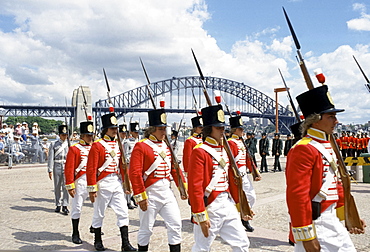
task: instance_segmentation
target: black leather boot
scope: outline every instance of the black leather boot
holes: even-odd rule
[[[121,235],[122,243],[121,251],[137,251],[137,249],[132,246],[129,241],[128,232],[128,226],[122,226],[121,228],[120,226],[120,231]]]
[[[253,232],[254,230],[254,228],[250,225],[249,221],[246,221],[242,219],[243,220],[241,220],[243,225],[246,229],[247,232]]]
[[[95,233],[94,229],[95,230],[91,225],[89,230],[91,234],[92,233]],[[104,235],[104,232],[101,232],[101,235]]]
[[[144,252],[148,251],[148,247],[149,245],[142,246],[138,245],[138,251],[140,252]]]
[[[97,251],[105,251],[105,247],[103,245],[101,237],[101,227],[97,228],[94,228],[94,232],[95,236],[94,241],[94,246]]]
[[[181,250],[181,244],[179,244],[173,245],[169,244],[170,252],[180,252]]]
[[[82,240],[80,239],[78,227],[79,225],[79,219],[72,219],[72,225],[73,229],[72,238],[72,242],[76,244],[82,244]]]

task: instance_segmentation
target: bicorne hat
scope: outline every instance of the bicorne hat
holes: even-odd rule
[[[91,121],[86,121],[84,122],[80,122],[80,134],[82,134],[93,135],[94,133],[94,129],[93,122]]]
[[[242,128],[243,126],[243,122],[241,116],[233,116],[235,117],[230,117],[229,119],[231,129],[232,128]]]
[[[313,114],[321,114],[335,112],[343,112],[345,109],[336,109],[330,94],[328,90],[328,85],[324,85],[319,87],[312,89],[301,94],[296,97],[301,110],[305,118]]]
[[[202,116],[198,116],[191,118],[191,120],[193,128],[199,127],[203,127],[203,121]]]
[[[208,126],[223,127],[228,125],[225,123],[225,119],[224,112],[222,106],[223,105],[213,105],[215,106],[211,106],[203,108],[201,111],[202,112],[203,126]]]
[[[118,128],[117,119],[115,113],[109,113],[107,114],[106,114],[101,117],[102,125],[102,129],[113,128]]]
[[[167,119],[166,114],[164,109],[158,109],[154,110],[148,111],[149,122],[149,126],[161,127],[166,126],[167,126]]]

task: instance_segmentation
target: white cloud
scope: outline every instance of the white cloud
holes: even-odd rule
[[[364,4],[358,3],[354,3],[353,6],[353,10],[358,11],[360,11],[361,17],[359,18],[352,19],[348,21],[347,20],[347,25],[348,29],[360,31],[370,31],[370,15],[366,13],[366,7]]]

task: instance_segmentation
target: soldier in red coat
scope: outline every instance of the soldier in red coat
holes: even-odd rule
[[[144,135],[145,138],[136,143],[131,155],[129,174],[134,194],[134,198],[139,207],[140,226],[137,237],[139,251],[148,251],[150,239],[157,214],[163,218],[167,228],[168,242],[170,251],[177,252],[181,250],[181,230],[182,226],[180,210],[173,192],[170,186],[171,175],[177,185],[179,185],[178,176],[179,174],[185,182],[185,180],[181,171],[178,175],[172,165],[172,158],[170,150],[165,141],[167,124],[165,110],[163,109],[148,111],[149,119],[149,126]],[[183,201],[188,197],[182,196]]]
[[[194,235],[195,243],[191,251],[210,251],[212,243],[218,234],[226,242],[233,248],[233,251],[248,251],[250,243],[243,226],[236,206],[239,202],[237,186],[234,182],[234,175],[229,163],[229,159],[223,146],[223,137],[225,124],[224,113],[221,105],[217,105],[204,108],[202,110],[203,126],[203,143],[195,147],[192,152],[188,169],[189,197],[194,223]]]
[[[286,180],[287,186],[286,193],[286,197],[291,223],[291,231],[290,240],[295,242],[295,251],[355,251],[355,249],[348,232],[336,215],[336,210],[343,210],[344,195],[342,186],[337,176],[337,159],[328,138],[329,134],[333,133],[334,128],[338,121],[335,114],[344,110],[335,108],[326,85],[305,92],[297,97],[298,102],[305,119],[301,126],[301,130],[304,137],[298,142],[294,146],[288,154],[286,168]],[[349,232],[360,233],[357,229],[353,229]]]
[[[80,244],[83,242],[81,241],[78,229],[82,206],[84,201],[88,196],[86,176],[86,171],[87,159],[93,140],[94,131],[93,122],[89,121],[80,123],[80,138],[79,142],[71,146],[66,157],[65,172],[66,189],[72,198],[72,204],[71,215],[73,231],[72,236],[72,242],[76,244]]]
[[[96,140],[92,145],[89,153],[86,172],[87,178],[87,186],[89,193],[90,200],[94,203],[94,213],[92,223],[95,234],[94,246],[97,251],[105,251],[101,237],[101,229],[103,222],[105,211],[109,205],[117,215],[117,224],[120,230],[122,242],[122,251],[138,251],[129,243],[128,230],[128,224],[129,224],[127,203],[123,189],[123,174],[124,174],[119,144],[117,140],[118,129],[117,120],[114,112],[101,116],[102,121],[102,125],[101,139]]]
[[[348,136],[347,138],[346,133],[345,131],[342,131],[342,136],[340,138],[341,144],[340,144],[342,156],[344,159],[349,156],[348,150],[349,148]]]
[[[187,176],[191,153],[194,147],[202,142],[202,140],[201,133],[203,128],[202,121],[202,117],[200,116],[196,116],[191,119],[193,128],[192,130],[192,134],[184,143],[183,152],[183,156],[182,161],[183,159],[183,165],[186,176]]]
[[[229,145],[235,159],[236,164],[238,165],[239,170],[242,177],[243,185],[243,189],[246,195],[251,208],[252,208],[255,203],[256,199],[256,194],[252,184],[247,174],[247,168],[251,174],[253,169],[252,166],[252,162],[254,162],[252,158],[248,158],[246,146],[243,142],[243,138],[242,137],[244,132],[243,128],[243,124],[241,116],[235,116],[229,118],[230,125],[231,131],[231,138],[228,139]],[[253,232],[254,228],[250,225],[249,221],[246,221],[242,219],[242,223],[248,232]],[[258,172],[258,176],[256,176],[255,181],[260,181],[261,177]]]

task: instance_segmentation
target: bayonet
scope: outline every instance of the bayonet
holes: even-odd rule
[[[285,87],[288,94],[289,101],[291,105],[295,116],[298,122],[300,122],[300,118],[296,108],[295,106],[289,90],[289,88],[288,88],[284,78],[279,68],[278,67],[279,72]]]
[[[370,82],[363,70],[357,60],[353,54],[353,57],[360,70],[364,77],[367,83],[366,82],[365,86],[370,93]]]

